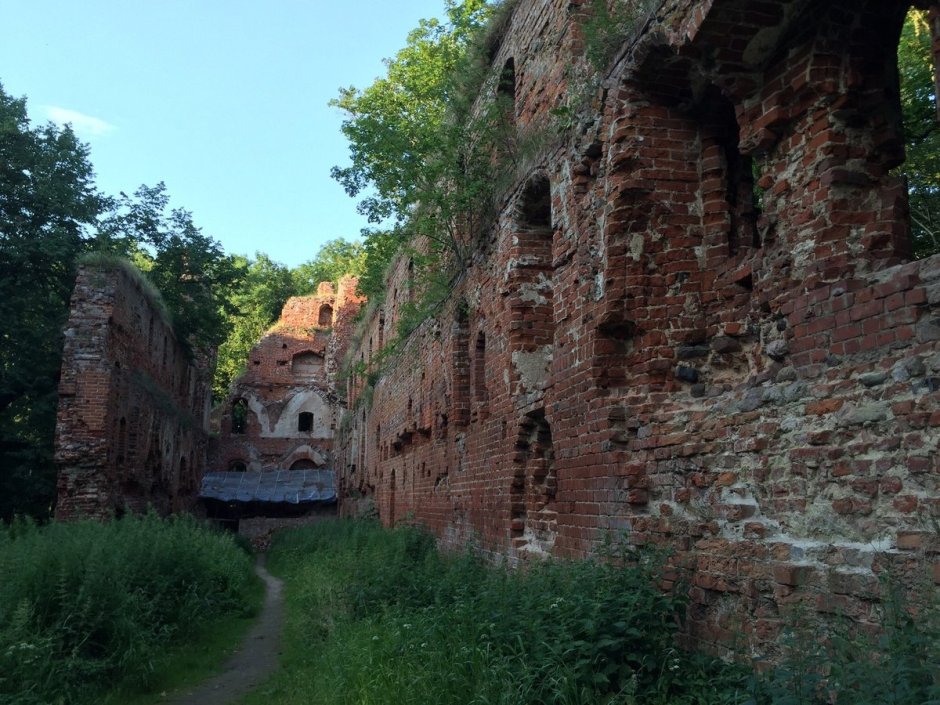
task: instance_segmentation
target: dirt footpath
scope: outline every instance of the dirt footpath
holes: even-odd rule
[[[231,705],[268,677],[277,668],[283,614],[282,595],[282,581],[270,575],[264,568],[264,556],[260,556],[255,569],[266,585],[266,596],[261,614],[246,636],[240,647],[225,664],[221,673],[199,686],[168,701],[172,705]]]

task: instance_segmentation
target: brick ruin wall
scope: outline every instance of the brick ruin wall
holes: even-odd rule
[[[255,471],[322,467],[333,469],[333,438],[344,407],[333,390],[339,365],[346,351],[361,301],[355,292],[357,282],[352,276],[341,279],[335,292],[332,284],[320,283],[317,295],[290,298],[285,305],[280,318],[251,350],[244,374],[234,381],[229,395],[223,405],[218,439],[213,440],[210,447],[209,468],[212,472],[242,469]]]
[[[151,507],[163,514],[191,509],[205,468],[211,365],[193,365],[150,292],[141,287],[139,276],[122,267],[85,266],[79,270],[65,335],[55,442],[55,458],[58,470],[57,519],[104,518],[129,511],[142,512]]]
[[[940,583],[938,461],[940,365],[940,256],[909,263],[905,183],[893,170],[903,159],[896,66],[898,35],[909,3],[890,0],[781,1],[669,0],[654,3],[643,28],[622,47],[591,105],[562,144],[522,176],[445,308],[417,330],[371,391],[361,380],[349,386],[350,423],[339,440],[341,511],[347,515],[374,504],[386,524],[413,516],[454,547],[470,542],[515,562],[531,556],[590,556],[611,532],[622,532],[634,544],[666,544],[693,567],[691,636],[710,645],[772,642],[795,605],[874,621],[881,576],[889,569],[913,585],[922,578]],[[521,0],[492,65],[515,67],[515,118],[520,129],[550,122],[549,112],[576,94],[585,12],[572,0]],[[394,332],[401,300],[408,295],[407,261],[391,272],[385,306],[372,312],[354,358],[367,362]],[[752,199],[756,180],[763,202]]]

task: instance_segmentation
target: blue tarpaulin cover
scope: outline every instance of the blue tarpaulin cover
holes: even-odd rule
[[[203,478],[199,496],[203,498],[232,502],[268,502],[296,504],[318,502],[334,502],[336,498],[334,471],[325,469],[290,470],[255,472],[220,472],[206,473]]]

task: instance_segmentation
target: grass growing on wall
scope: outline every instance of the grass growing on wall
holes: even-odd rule
[[[20,522],[0,531],[0,703],[7,705],[71,704],[99,702],[101,693],[119,686],[131,692],[155,683],[165,651],[198,636],[213,622],[251,614],[260,602],[250,557],[228,536],[209,529],[188,518],[162,519],[151,516],[126,518],[108,523],[81,522],[40,527]]]
[[[473,555],[440,556],[430,535],[411,527],[388,531],[366,521],[337,521],[277,535],[269,566],[286,579],[287,621],[282,671],[245,701],[250,704],[322,703],[401,705],[519,703],[595,703],[694,704],[743,702],[745,677],[741,669],[675,649],[674,638],[685,603],[677,594],[661,592],[657,587],[658,563],[643,557],[628,567],[592,562],[547,562],[516,571],[486,565]]]

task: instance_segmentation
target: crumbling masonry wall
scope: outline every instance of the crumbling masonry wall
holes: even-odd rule
[[[338,366],[346,351],[362,299],[355,294],[357,281],[352,276],[341,279],[335,291],[331,283],[321,283],[316,295],[289,298],[279,319],[251,350],[245,372],[235,381],[222,409],[219,437],[211,443],[209,466],[212,471],[333,468],[333,438],[344,408],[334,389]]]
[[[521,131],[551,124],[551,110],[568,105],[569,131],[505,194],[499,219],[442,311],[421,326],[371,390],[362,382],[350,385],[351,424],[340,440],[342,512],[373,502],[386,524],[413,515],[453,546],[471,541],[502,557],[589,556],[612,531],[635,543],[667,544],[693,565],[692,636],[704,643],[745,646],[772,642],[795,606],[875,620],[880,576],[889,570],[913,587],[919,580],[940,582],[940,547],[932,524],[940,514],[938,443],[940,423],[940,257],[908,263],[906,189],[895,168],[903,159],[895,49],[908,2],[898,0],[664,1],[647,3],[635,33],[626,38],[595,94],[580,86],[587,3],[564,0],[520,0],[492,63],[495,71],[514,61],[515,120]],[[372,314],[355,358],[368,362],[395,329],[399,300],[409,290],[406,261],[391,273],[386,304]]]
[[[79,270],[66,329],[55,440],[55,457],[58,469],[57,519],[105,518],[129,511],[143,512],[152,507],[163,515],[191,508],[205,467],[211,367],[193,364],[176,338],[154,295],[142,287],[140,275],[132,273],[129,267],[85,266]]]

